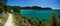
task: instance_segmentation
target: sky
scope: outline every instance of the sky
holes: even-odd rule
[[[16,6],[36,6],[45,7],[49,7],[53,9],[60,9],[60,0],[8,0],[7,5]]]

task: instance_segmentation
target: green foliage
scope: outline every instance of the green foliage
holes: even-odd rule
[[[6,4],[2,2],[0,2],[0,10],[4,11],[2,10],[4,10],[4,6],[6,6]]]
[[[52,24],[53,22],[52,26],[56,26],[57,22],[57,17],[58,19],[57,13],[54,11],[53,10],[52,17]]]
[[[4,9],[1,5],[0,8],[0,10],[3,10]]]
[[[13,12],[19,12],[20,11],[20,7],[18,6],[14,6],[11,8],[15,11]]]
[[[2,2],[0,2],[0,6],[5,6],[6,4]]]

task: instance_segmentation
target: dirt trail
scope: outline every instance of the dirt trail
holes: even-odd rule
[[[6,24],[3,26],[14,26],[12,15],[13,14],[8,13],[9,16],[8,17]]]

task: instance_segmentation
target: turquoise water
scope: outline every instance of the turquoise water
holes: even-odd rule
[[[52,11],[50,10],[20,10],[20,14],[28,17],[33,18],[39,19],[42,20],[40,19],[47,21],[45,20],[49,20],[51,17]]]

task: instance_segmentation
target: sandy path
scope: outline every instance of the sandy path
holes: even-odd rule
[[[8,13],[9,16],[8,17],[6,24],[3,26],[14,26],[13,19],[12,18],[12,14]]]

